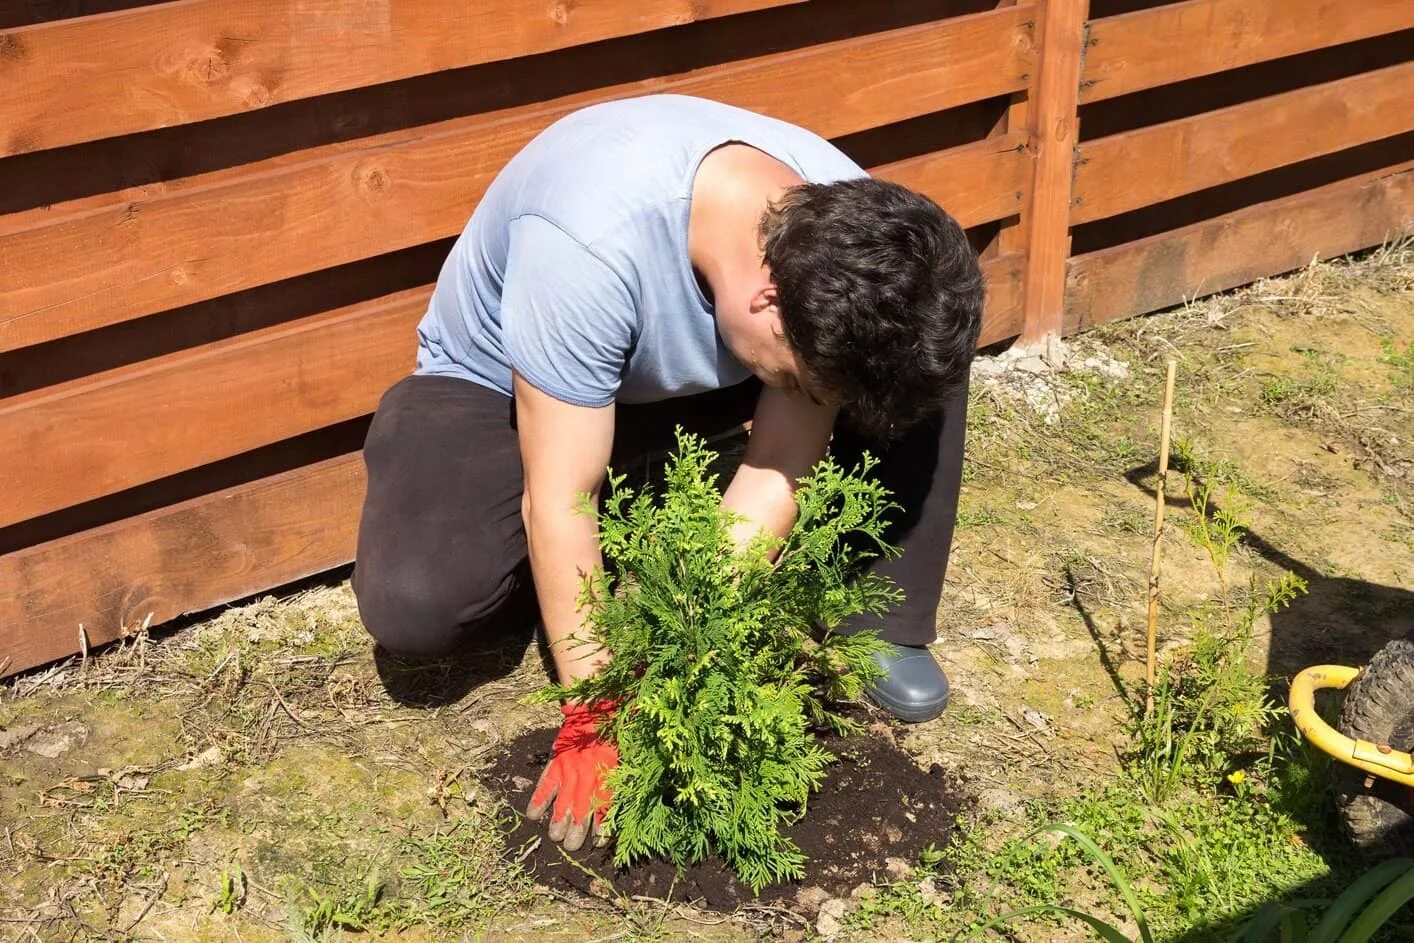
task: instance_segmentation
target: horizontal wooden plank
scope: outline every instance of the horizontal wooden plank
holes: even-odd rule
[[[1388,170],[1257,205],[1173,231],[1075,257],[1070,263],[1067,282],[1066,331],[1080,331],[1102,322],[1164,308],[1197,296],[1217,292],[1305,265],[1316,255],[1329,258],[1414,232],[1414,160]]]
[[[1118,134],[1081,144],[1072,197],[1072,225],[1104,218],[1262,172],[1402,133],[1414,128],[1414,61],[1273,96],[1199,115]]]
[[[1022,89],[1031,58],[1031,4],[869,35],[454,121],[328,146],[136,191],[86,199],[0,218],[0,352],[453,235],[503,164],[552,120],[591,101],[654,92],[701,95],[780,117],[833,137]]]
[[[987,287],[987,295],[983,324],[978,347],[984,347],[1014,337],[1020,333],[1023,322],[1022,299],[1022,280],[1026,257],[1021,253],[1011,253],[991,259],[982,264]]]
[[[0,104],[0,157],[238,113],[298,99],[450,69],[517,57],[738,13],[803,2],[799,0],[670,0],[646,4],[598,0],[579,2],[424,0],[325,0],[311,7],[282,0],[178,0],[110,14],[21,27],[0,35],[0,84],[8,89]]]
[[[154,625],[337,567],[352,560],[364,486],[362,455],[355,453],[202,497],[0,557],[0,677],[78,652],[80,625],[90,646],[112,641],[150,618]]]
[[[1030,166],[1024,133],[1012,133],[939,152],[898,161],[871,169],[872,175],[895,182],[930,196],[966,228],[1019,214],[1026,173]]]
[[[364,487],[362,456],[353,453],[0,556],[0,677],[76,653],[81,624],[90,646],[113,641],[150,618],[154,625],[337,567],[352,561]],[[982,343],[993,343],[1019,332],[1021,257],[1004,256],[985,263],[989,293]]]
[[[1080,102],[1087,103],[1286,56],[1414,28],[1414,4],[1406,0],[1369,0],[1355,5],[1344,0],[1187,0],[1091,21],[1080,89]]]
[[[7,443],[8,457],[0,469],[0,528],[371,412],[382,392],[413,369],[416,326],[431,290],[424,286],[212,344],[0,401],[0,442]]]

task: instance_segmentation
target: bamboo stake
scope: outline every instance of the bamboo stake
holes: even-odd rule
[[[1167,362],[1167,373],[1162,418],[1153,541],[1148,601],[1146,679],[1147,683],[1146,716],[1152,713],[1154,702],[1154,689],[1156,685],[1156,648],[1161,539],[1163,534],[1166,481],[1168,467],[1173,398],[1176,372],[1176,361],[1170,358]]]

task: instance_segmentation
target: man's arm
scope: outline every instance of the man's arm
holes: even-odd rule
[[[514,383],[517,420],[525,481],[522,511],[536,591],[546,635],[562,685],[592,674],[606,657],[596,646],[584,643],[583,614],[577,606],[583,579],[602,565],[595,518],[577,512],[583,494],[588,493],[596,503],[610,458],[614,429],[614,406],[586,408],[565,403],[538,390],[516,373]]]
[[[824,456],[837,413],[836,407],[815,402],[801,392],[767,387],[762,391],[754,416],[746,454],[741,465],[724,494],[723,505],[744,518],[733,531],[737,547],[744,547],[762,530],[782,539],[794,524],[796,513],[794,492],[798,481]]]

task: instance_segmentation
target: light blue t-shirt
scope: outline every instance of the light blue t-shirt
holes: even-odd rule
[[[510,395],[512,367],[537,388],[562,401],[583,406],[651,402],[726,387],[746,380],[751,374],[721,343],[712,306],[694,277],[687,246],[691,192],[698,165],[711,150],[730,141],[748,144],[786,164],[807,181],[823,183],[866,176],[860,167],[823,138],[799,127],[717,102],[683,96],[654,95],[591,106],[564,117],[541,133],[507,164],[489,188],[443,266],[427,312],[418,328],[417,374],[461,377]]]

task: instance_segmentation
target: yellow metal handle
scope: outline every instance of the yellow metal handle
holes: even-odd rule
[[[1370,742],[1345,736],[1324,722],[1315,710],[1314,701],[1315,690],[1327,688],[1343,689],[1358,677],[1360,670],[1344,666],[1323,665],[1306,668],[1294,678],[1289,692],[1289,707],[1295,725],[1311,743],[1337,760],[1367,772],[1405,785],[1414,786],[1414,755]]]

